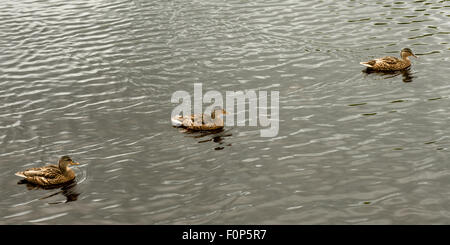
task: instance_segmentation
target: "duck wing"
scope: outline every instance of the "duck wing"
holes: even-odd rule
[[[190,121],[183,125],[189,130],[198,131],[210,131],[214,130],[221,129],[224,127],[224,123],[223,119],[219,118],[212,119],[206,120],[205,121],[205,117],[201,125],[194,124],[194,122],[192,121]]]
[[[188,130],[197,131],[212,131],[224,128],[223,123],[219,124],[214,123],[210,123],[208,124],[204,124],[197,126],[193,125],[186,127]]]
[[[202,114],[201,115],[197,115],[193,114],[188,116],[183,116],[179,115],[171,119],[172,123],[173,126],[178,127],[188,127],[193,125],[194,123],[195,118],[200,118],[201,116],[202,124],[206,123],[205,122],[205,118],[206,116]]]
[[[386,56],[381,58],[375,59],[365,62],[363,62],[359,63],[370,68],[371,68],[378,70],[391,70],[402,64],[402,60],[399,59],[395,57],[390,56]]]
[[[401,60],[395,57],[389,56],[384,57],[379,59],[375,59],[379,61],[377,62],[381,62],[391,65],[399,64],[397,63],[401,62]]]
[[[75,178],[74,172],[69,171],[66,175],[62,173],[58,166],[54,165],[49,165],[44,167],[36,168],[31,168],[21,172],[16,173],[17,177],[18,176],[24,177],[26,181],[35,184],[43,186],[50,186],[59,184],[64,183],[71,180]]]
[[[211,116],[210,116],[203,114],[191,114],[193,115],[185,116],[180,116],[180,115],[173,118],[172,119],[172,125],[177,127],[181,127],[194,131],[209,131],[214,130],[221,129],[224,127],[224,123],[222,119],[211,119]],[[196,118],[201,118],[201,123],[199,124],[194,123]]]
[[[48,178],[51,178],[57,175],[63,174],[61,172],[61,171],[58,166],[54,165],[46,165],[48,166],[34,168],[30,168],[23,171],[17,172],[16,175],[18,176],[27,178],[28,177],[40,176]]]

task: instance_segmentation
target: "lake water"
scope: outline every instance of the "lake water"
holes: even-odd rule
[[[450,1],[300,1],[288,0],[266,1],[218,1],[214,0],[174,1],[62,1],[26,0],[0,3],[0,186],[0,224],[450,224],[450,82]],[[182,90],[193,93],[194,83],[202,83],[204,92],[214,90],[221,92],[253,90],[279,91],[280,122],[278,136],[268,138],[260,137],[260,127],[226,127],[223,132],[211,134],[182,132],[171,126],[170,115],[176,104],[170,102],[173,93]],[[21,179],[13,174],[26,168],[56,163],[61,155],[69,155],[82,164],[74,167],[78,184],[65,189],[31,189],[16,183]],[[386,55],[398,56],[403,47],[410,47],[419,58],[411,58],[413,65],[407,72],[393,74],[365,73],[359,62]]]

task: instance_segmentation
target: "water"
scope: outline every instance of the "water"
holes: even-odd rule
[[[450,86],[448,78],[450,71],[450,1],[291,1],[93,1],[29,0],[11,3],[3,0],[0,4],[0,198],[0,224],[450,224],[450,177],[449,159],[450,151]],[[174,91],[183,90],[193,93],[193,83],[203,83],[203,91],[216,90],[222,93],[250,89],[280,92],[280,132],[275,138],[261,138],[258,127],[228,127],[222,132],[214,134],[184,133],[170,125],[170,113],[176,105],[169,102]],[[56,163],[61,155],[69,155],[82,164],[76,167],[77,184],[65,190],[30,189],[16,182],[20,179],[13,174],[25,168]],[[358,62],[386,55],[398,56],[403,47],[410,47],[418,56],[408,72],[391,74],[364,73]]]

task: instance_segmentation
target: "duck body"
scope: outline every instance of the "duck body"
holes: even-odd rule
[[[222,114],[226,114],[226,110],[214,110],[211,115],[203,114],[195,114],[187,116],[183,116],[179,115],[175,117],[173,117],[171,121],[173,126],[178,127],[184,128],[188,130],[195,131],[212,131],[216,130],[223,129],[224,125],[224,120],[219,116]]]
[[[70,182],[74,180],[76,176],[73,170],[68,167],[70,165],[78,165],[79,163],[74,162],[71,158],[67,156],[63,156],[59,161],[59,165],[49,165],[41,167],[34,168],[30,168],[16,173],[15,176],[23,177],[25,181],[36,185],[43,186],[49,186],[58,185]]]
[[[400,58],[389,56],[371,60],[366,62],[361,62],[359,63],[367,67],[372,70],[379,71],[396,71],[403,70],[411,66],[411,62],[409,58],[407,57],[412,56],[413,56],[417,58],[412,52],[409,48],[403,48],[400,54],[401,58]]]

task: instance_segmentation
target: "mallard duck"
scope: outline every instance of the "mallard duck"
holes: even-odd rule
[[[193,131],[209,131],[221,129],[224,127],[224,122],[221,116],[228,113],[222,109],[217,109],[212,111],[211,115],[203,114],[199,115],[193,114],[189,116],[183,116],[179,115],[173,118],[172,119],[172,125],[176,127],[181,127]],[[198,120],[197,122],[194,120]]]
[[[411,49],[407,48],[403,48],[400,53],[401,59],[395,57],[389,56],[384,57],[372,60],[365,62],[361,62],[359,63],[371,69],[379,71],[393,71],[402,70],[409,67],[411,64],[411,62],[408,57],[411,56],[418,58],[413,53]]]
[[[27,169],[23,171],[15,173],[15,175],[25,178],[24,180],[30,183],[35,184],[41,186],[47,186],[58,185],[66,183],[71,181],[75,179],[75,174],[73,170],[69,168],[69,165],[79,165],[79,163],[75,162],[68,156],[64,156],[60,158],[58,165],[49,165],[41,167]]]

